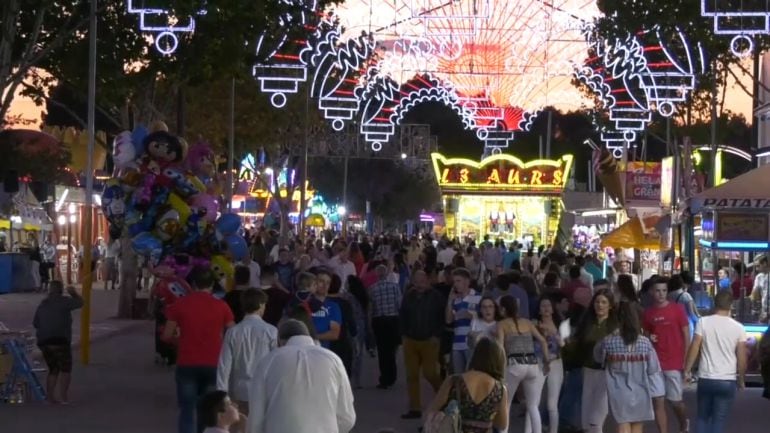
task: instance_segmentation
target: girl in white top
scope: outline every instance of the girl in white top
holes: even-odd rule
[[[486,337],[494,340],[496,335],[496,328],[497,322],[501,317],[498,306],[492,297],[487,296],[482,298],[479,304],[479,310],[477,315],[471,320],[471,329],[468,335],[468,340],[469,348],[472,352],[477,341],[482,338]]]

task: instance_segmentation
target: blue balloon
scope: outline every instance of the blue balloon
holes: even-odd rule
[[[163,245],[160,239],[148,232],[141,232],[132,239],[132,246],[136,253],[143,256],[152,258],[154,262],[153,264],[157,264],[157,260],[159,260],[163,250]]]
[[[131,136],[132,138],[132,142],[134,145],[136,153],[136,157],[141,156],[145,151],[144,143],[143,143],[146,136],[149,135],[149,131],[143,126],[138,126],[134,128]]]
[[[241,236],[233,234],[229,235],[225,238],[225,242],[227,246],[227,252],[231,255],[233,259],[237,261],[241,261],[249,253],[247,245],[245,239]]]
[[[216,222],[216,229],[220,234],[225,236],[234,234],[240,229],[241,225],[241,219],[239,215],[232,213],[227,214],[223,214]]]

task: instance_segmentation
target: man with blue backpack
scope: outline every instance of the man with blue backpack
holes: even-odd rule
[[[683,277],[680,275],[675,275],[669,279],[668,286],[668,292],[669,300],[674,303],[683,305],[690,324],[690,333],[692,338],[695,327],[700,317],[699,313],[696,307],[694,299],[686,289]]]

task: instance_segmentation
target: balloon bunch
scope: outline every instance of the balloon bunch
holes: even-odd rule
[[[115,166],[114,176],[106,183],[102,197],[103,212],[109,222],[111,235],[114,239],[128,234],[135,252],[146,259],[151,267],[157,270],[156,274],[168,279],[185,279],[194,266],[210,267],[220,278],[233,275],[233,261],[241,260],[249,251],[242,235],[241,218],[236,214],[219,214],[213,151],[207,143],[198,143],[189,147],[183,138],[170,134],[166,125],[159,122],[148,129],[141,127],[120,133],[114,140],[112,155]]]

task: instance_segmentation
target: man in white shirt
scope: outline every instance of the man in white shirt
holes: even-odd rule
[[[327,262],[327,266],[329,266],[340,279],[342,283],[343,291],[347,291],[347,284],[348,276],[357,276],[355,266],[348,258],[348,247],[343,247],[338,253]]]
[[[260,275],[261,273],[261,269],[258,263],[252,259],[251,255],[247,253],[243,258],[241,262],[243,265],[249,268],[250,277],[249,278],[249,287],[256,288],[260,287],[261,283]]]
[[[746,386],[744,380],[747,363],[746,333],[742,324],[730,317],[733,299],[731,291],[719,291],[715,297],[715,314],[701,318],[696,326],[694,338],[688,352],[685,368],[685,378],[692,380],[692,369],[700,351],[699,376],[697,390],[698,409],[697,410],[696,431],[720,433],[724,431],[729,411],[735,397],[736,389],[742,389]]]
[[[262,319],[268,298],[266,294],[260,290],[251,288],[244,291],[241,298],[241,306],[245,314],[242,321],[227,331],[224,339],[217,369],[217,389],[229,392],[237,404],[241,412],[248,413],[249,387],[258,362],[267,354],[277,347],[277,329]]]
[[[120,247],[121,249],[120,241],[116,240],[111,240],[105,251],[105,265],[106,269],[105,282],[105,290],[108,289],[108,285],[111,281],[111,289],[114,290],[118,280],[118,261],[120,253]]]
[[[580,280],[587,286],[585,287],[593,288],[594,284],[594,276],[585,269],[586,261],[584,256],[580,255],[575,258],[575,262],[580,268]],[[639,290],[639,286],[635,286],[635,290]]]
[[[50,235],[48,236],[45,241],[41,248],[42,262],[41,266],[43,269],[45,277],[42,280],[42,289],[47,290],[48,283],[52,278],[51,271],[55,268],[56,258],[56,248],[51,241]]]
[[[258,364],[250,387],[248,433],[305,433],[332,432],[347,433],[353,428],[356,418],[351,387],[341,359],[331,351],[315,345],[306,326],[301,321],[290,319],[279,326],[278,337],[280,347],[266,355]]]
[[[770,315],[770,278],[768,278],[768,261],[767,257],[762,257],[757,264],[757,273],[754,280],[753,291],[757,294],[755,299],[759,300],[760,304],[759,317],[760,322],[767,322]]]
[[[437,257],[437,261],[445,266],[451,265],[454,258],[457,254],[457,252],[454,248],[450,242],[445,243],[441,242],[442,249],[438,252]]]

